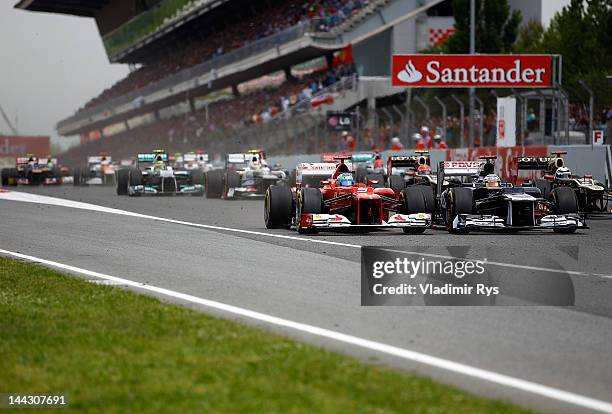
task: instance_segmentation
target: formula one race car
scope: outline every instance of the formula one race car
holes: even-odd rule
[[[257,150],[253,150],[248,153],[228,154],[225,159],[225,168],[222,170],[213,170],[208,172],[206,180],[206,192],[207,198],[220,198],[231,199],[239,197],[243,198],[264,197],[269,186],[282,183],[287,180],[286,172],[282,170],[270,168],[267,163],[263,151]]]
[[[136,167],[118,169],[117,174],[117,195],[139,196],[144,194],[157,195],[175,195],[190,194],[194,196],[202,196],[204,192],[204,174],[202,169],[186,170],[174,170],[168,163],[168,155],[162,150],[156,150],[152,153],[148,153],[138,154]]]
[[[486,229],[492,230],[501,229],[519,230],[534,229],[550,229],[559,233],[573,233],[579,228],[588,228],[583,217],[578,214],[577,200],[573,190],[561,187],[552,190],[549,201],[542,197],[539,189],[534,187],[515,187],[511,184],[502,182],[495,172],[493,161],[496,157],[482,157],[485,161],[444,161],[439,163],[437,186],[434,201],[434,224],[443,225],[450,233],[466,233],[471,230]],[[431,191],[426,186],[413,186],[413,191]],[[446,179],[448,183],[444,189],[443,183]]]
[[[115,185],[115,166],[112,162],[112,158],[106,154],[102,154],[97,156],[89,156],[87,159],[87,168],[74,168],[73,173],[73,186],[92,185]]]
[[[16,157],[16,168],[4,168],[1,172],[1,180],[2,186],[33,185],[56,185],[62,183],[62,175],[56,158],[41,158],[31,155],[25,157]]]
[[[383,187],[385,182],[386,170],[379,153],[377,152],[364,152],[360,153],[356,153],[351,156],[351,162],[355,170],[355,181],[358,183],[364,183],[373,187]],[[376,183],[371,183],[372,181],[376,181]]]
[[[374,188],[361,183],[355,183],[349,167],[341,158],[339,164],[321,163],[303,163],[298,166],[297,185],[295,191],[284,185],[271,185],[266,192],[264,211],[264,219],[267,228],[295,228],[301,233],[315,233],[321,230],[355,229],[364,230],[383,228],[402,228],[405,233],[422,233],[431,225],[431,216],[415,208],[413,202],[397,195],[390,188]],[[315,180],[325,178],[317,184]]]
[[[430,163],[430,156],[428,151],[415,151],[415,155],[395,156],[390,156],[387,161],[387,165],[388,177],[386,183],[386,187],[393,189],[397,193],[401,192],[406,186],[415,184],[435,187],[437,176],[431,172]]]
[[[532,182],[523,184],[526,185],[531,184],[539,189],[544,198],[549,198],[553,190],[562,187],[570,188],[575,192],[578,203],[578,208],[580,212],[587,213],[601,213],[608,212],[608,207],[609,203],[612,199],[612,190],[606,188],[604,184],[593,179],[592,175],[586,175],[582,177],[575,176],[571,172],[565,165],[564,159],[560,156],[567,154],[567,151],[554,151],[550,157],[522,157],[517,159],[517,170],[536,170],[543,171],[543,177]]]

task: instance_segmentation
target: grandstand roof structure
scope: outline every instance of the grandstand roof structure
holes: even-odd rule
[[[355,1],[359,6],[346,14],[335,23],[328,25],[326,18],[316,14],[308,15],[304,11],[288,26],[282,26],[284,21],[289,21],[287,14],[268,15],[268,10],[285,4],[298,9],[306,4],[277,0],[83,0],[21,0],[14,6],[19,9],[94,17],[111,62],[140,63],[144,65],[131,73],[137,74],[100,98],[94,98],[74,114],[57,123],[58,134],[66,136],[86,133],[148,114],[156,114],[159,110],[185,102],[193,103],[196,98],[278,71],[290,74],[291,67],[325,55],[330,63],[334,52],[362,42],[389,31],[393,26],[416,16],[445,0],[381,0]],[[252,22],[250,26],[241,27],[241,31],[227,32],[233,35],[245,33],[246,42],[240,39],[217,39],[217,44],[224,46],[219,54],[206,50],[208,37],[237,26],[248,18]],[[190,51],[193,44],[203,49],[202,55],[182,53],[196,59],[175,62],[172,57],[179,50]],[[275,29],[261,37],[256,36],[249,30],[252,25]],[[387,41],[383,48],[372,46],[371,50],[388,50],[391,43]],[[142,72],[141,67],[153,69]]]
[[[17,8],[30,11],[66,14],[85,17],[93,17],[96,12],[109,1],[107,0],[21,0],[14,6]]]

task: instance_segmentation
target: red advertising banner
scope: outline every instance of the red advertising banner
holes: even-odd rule
[[[40,157],[46,157],[50,152],[50,138],[47,136],[0,136],[0,157],[12,157],[23,156],[26,154],[31,153]]]
[[[439,88],[444,87],[476,87],[499,88],[507,87],[520,88],[533,88],[550,87],[552,83],[552,55],[393,55],[393,75],[392,82],[393,86],[406,86]]]

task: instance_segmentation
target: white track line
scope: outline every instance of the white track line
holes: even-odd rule
[[[607,402],[517,378],[474,367],[429,355],[370,340],[365,339],[310,325],[281,318],[258,312],[190,295],[113,276],[11,251],[0,249],[0,254],[6,255],[72,272],[93,277],[182,300],[243,317],[333,340],[408,360],[485,381],[519,390],[569,404],[605,413],[612,413],[612,403]]]
[[[269,237],[315,243],[333,245],[352,248],[360,248],[363,246],[337,242],[284,235],[232,228],[183,221],[148,215],[87,203],[29,193],[11,191],[0,193],[0,200],[16,201],[67,207],[127,216],[147,219],[207,229]]]
[[[58,206],[74,208],[146,219],[176,224],[205,229],[237,233],[304,242],[339,246],[359,249],[366,246],[317,239],[240,229],[196,223],[148,215],[87,203],[23,192],[8,191],[0,194],[0,199]],[[602,278],[612,279],[612,275],[600,274],[592,274],[584,272],[546,268],[491,261],[487,261],[487,265],[504,267],[543,272],[560,273],[577,276],[594,276]],[[395,250],[383,247],[385,251],[430,257],[448,259],[456,259],[456,257],[425,253],[421,252]],[[474,260],[484,260],[482,259],[471,259]]]

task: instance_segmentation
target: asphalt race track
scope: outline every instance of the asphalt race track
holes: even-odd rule
[[[590,219],[591,229],[568,235],[537,232],[510,234],[475,233],[466,236],[450,235],[441,230],[429,230],[423,235],[405,235],[400,231],[388,230],[363,234],[322,234],[304,237],[287,230],[268,231],[263,224],[263,204],[261,200],[228,201],[189,197],[116,197],[113,187],[62,187],[18,188],[22,191],[219,228],[200,228],[174,223],[60,206],[3,200],[0,192],[0,249],[17,252],[180,292],[445,359],[603,401],[599,411],[612,411],[612,276],[612,219]],[[572,307],[531,306],[509,307],[360,307],[360,246],[410,247],[435,246],[469,246],[468,256],[476,258],[488,247],[503,251],[497,261],[510,264],[535,265],[548,258],[560,256],[579,247],[581,262],[588,264],[587,274],[572,276]],[[549,412],[594,412],[581,403],[575,404],[428,365],[293,330],[238,318],[311,343],[323,345],[368,360],[412,370],[487,397],[508,399],[518,404]],[[201,306],[203,310],[227,317],[237,317]]]

